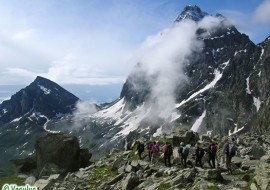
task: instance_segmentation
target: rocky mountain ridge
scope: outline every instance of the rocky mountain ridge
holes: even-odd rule
[[[52,119],[54,117],[58,117],[65,114],[71,114],[75,107],[76,102],[80,99],[75,96],[67,91],[57,84],[49,80],[42,77],[38,76],[30,85],[11,96],[10,100],[3,101],[0,105],[0,120],[1,124],[5,124],[12,121],[27,118],[32,121],[33,116],[38,116],[43,115],[44,118]]]

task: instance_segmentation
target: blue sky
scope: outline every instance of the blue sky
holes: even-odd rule
[[[61,84],[114,85],[123,83],[133,66],[130,62],[132,56],[149,35],[153,35],[170,25],[187,4],[198,5],[202,10],[212,14],[221,13],[233,21],[239,30],[248,34],[254,43],[259,43],[270,35],[270,0],[236,0],[226,0],[220,1],[206,0],[202,1],[194,0],[91,0],[0,0],[0,85],[25,85],[33,81],[37,75],[41,75]]]

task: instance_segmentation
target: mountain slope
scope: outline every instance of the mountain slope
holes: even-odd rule
[[[111,118],[115,123],[114,127],[118,132],[113,136],[113,140],[118,139],[118,140],[133,137],[170,132],[175,128],[183,127],[203,133],[211,131],[215,134],[226,134],[236,132],[242,130],[257,130],[259,128],[261,132],[268,130],[267,126],[269,123],[268,117],[269,87],[269,70],[268,66],[269,60],[269,38],[257,45],[252,42],[247,35],[241,33],[223,16],[220,13],[210,17],[208,13],[203,12],[198,6],[187,6],[181,14],[180,14],[174,23],[191,21],[197,23],[199,27],[196,32],[197,39],[203,44],[201,49],[192,53],[182,67],[185,80],[178,80],[179,84],[174,88],[175,109],[172,109],[169,115],[163,114],[163,110],[157,109],[155,100],[152,99],[153,89],[157,82],[160,73],[150,73],[144,66],[145,62],[139,62],[131,72],[124,85],[119,100],[110,107],[95,114],[99,118]],[[216,26],[209,29],[205,24],[207,19],[211,21],[207,24],[215,22]],[[169,62],[164,61],[164,68]]]
[[[22,157],[33,154],[34,146],[36,139],[48,132],[54,132],[47,128],[50,124],[50,122],[57,122],[61,117],[71,115],[75,109],[76,104],[79,99],[75,96],[67,91],[57,84],[47,79],[38,76],[32,83],[12,96],[10,100],[7,100],[0,104],[0,158],[1,156],[0,167],[7,166],[7,162],[11,159],[17,157]]]
[[[64,89],[60,86],[53,82],[47,79],[38,76],[30,85],[16,93],[16,94],[12,96],[10,100],[7,100],[0,104],[0,122],[3,124],[7,123],[15,119],[18,120],[23,117],[25,118],[28,117],[31,121],[32,114],[37,115],[42,115],[50,119],[59,115],[64,114],[71,113],[74,108],[76,103],[79,99],[75,96]]]

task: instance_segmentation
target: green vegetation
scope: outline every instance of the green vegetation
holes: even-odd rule
[[[9,184],[24,185],[23,183],[24,181],[25,180],[17,177],[12,176],[10,177],[6,177],[0,178],[0,189],[2,189],[2,186],[7,183]]]
[[[265,132],[265,136],[266,135],[270,136],[270,130],[269,130]]]
[[[259,188],[255,180],[254,179],[255,175],[252,173],[248,175],[250,176],[250,180],[249,182],[248,180],[248,184],[247,187],[243,188],[240,189],[244,190],[248,190],[250,189],[250,185],[253,183],[255,184],[258,190],[261,190],[261,188]],[[236,176],[241,180],[242,180],[242,177],[247,174],[244,172],[237,171],[233,174]]]
[[[170,188],[170,184],[166,183],[161,183],[157,190],[168,190]]]
[[[210,186],[209,185],[208,190],[218,190],[220,189],[216,186]]]
[[[111,171],[111,167],[107,166],[103,166],[105,167],[96,168],[92,170],[91,171],[89,174],[89,189],[95,189],[100,186],[105,182],[108,181],[118,175],[116,171]]]

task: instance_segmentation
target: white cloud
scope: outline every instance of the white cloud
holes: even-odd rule
[[[151,117],[155,118],[158,115],[163,118],[168,118],[169,116],[175,108],[175,90],[178,85],[186,79],[183,71],[183,67],[188,61],[188,57],[194,52],[200,51],[203,45],[196,37],[196,30],[198,29],[198,25],[192,21],[184,21],[179,23],[175,23],[172,27],[164,29],[163,31],[154,36],[149,37],[138,51],[133,61],[141,63],[141,68],[130,76],[137,78],[141,76],[142,71],[146,73],[147,77],[145,80],[150,79],[149,83],[152,83],[151,76],[155,75],[157,77],[151,87],[150,104],[152,107]],[[135,82],[133,86],[137,86],[139,88]]]
[[[253,14],[252,17],[253,22],[261,24],[270,24],[270,0],[264,0],[256,9]]]
[[[37,30],[35,29],[27,29],[29,30],[20,31],[14,34],[11,38],[12,40],[19,41],[24,41],[31,40],[32,37],[33,39],[33,37],[37,32]]]

